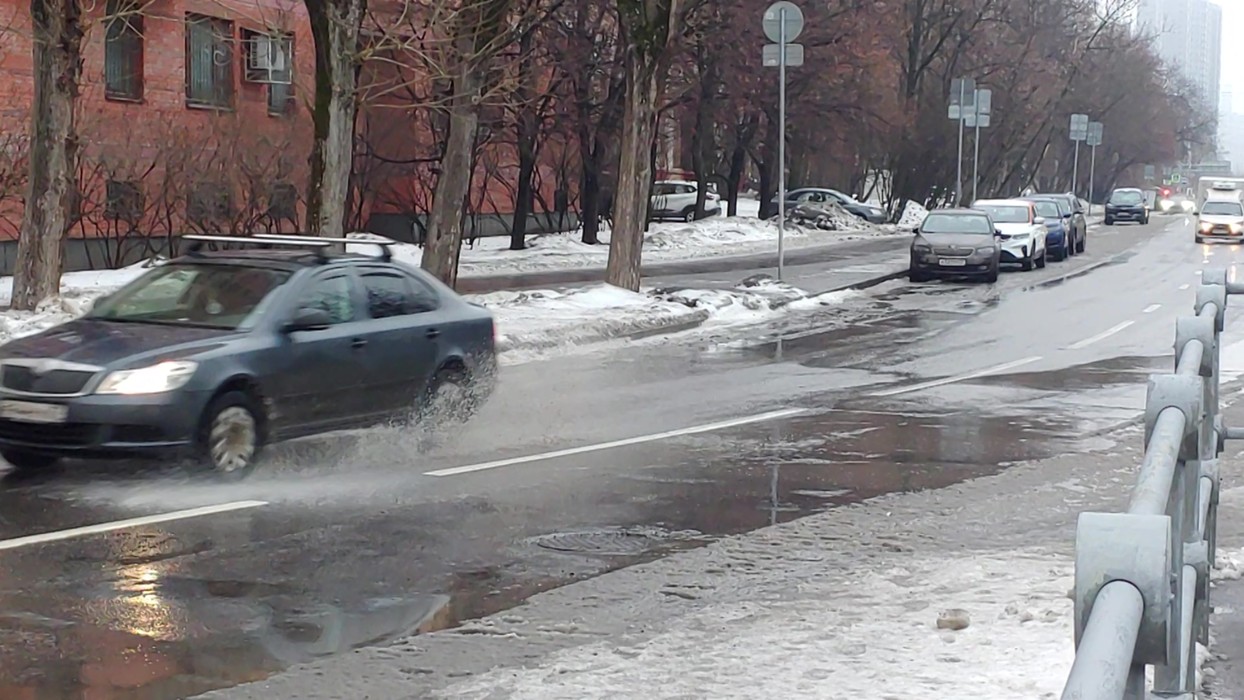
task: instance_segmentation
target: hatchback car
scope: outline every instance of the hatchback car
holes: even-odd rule
[[[1087,241],[1087,222],[1083,203],[1074,195],[1065,193],[1049,194],[1040,193],[1031,195],[1031,198],[1053,199],[1058,202],[1066,229],[1070,232],[1072,244],[1068,250],[1073,255],[1085,252]]]
[[[112,294],[102,297],[84,317],[0,346],[0,455],[18,470],[46,467],[62,458],[185,455],[219,475],[235,479],[250,473],[265,443],[418,416],[451,395],[469,408],[489,394],[495,367],[493,316],[421,271],[393,261],[384,242],[379,257],[328,254],[329,247],[347,240],[257,236],[252,239],[189,235],[190,253],[154,268]],[[234,249],[204,251],[204,245]]]
[[[653,221],[675,220],[691,222],[696,221],[696,205],[698,190],[697,183],[682,181],[659,181],[654,184],[650,199],[651,217]],[[714,216],[721,213],[720,196],[711,190],[705,193],[704,212],[705,216]]]
[[[1144,193],[1138,188],[1117,188],[1113,190],[1105,205],[1105,211],[1104,224],[1112,227],[1116,222],[1129,221],[1144,225],[1149,223],[1150,210],[1146,203]]]
[[[910,250],[909,279],[913,282],[922,282],[935,277],[976,277],[990,283],[997,282],[1002,248],[1000,244],[1001,233],[986,212],[970,209],[942,209],[930,212],[916,229]]]
[[[988,214],[1000,233],[1001,262],[1021,265],[1025,271],[1046,267],[1047,255],[1047,231],[1044,218],[1037,213],[1034,203],[1021,199],[994,199],[974,201],[972,208],[983,211]]]
[[[1049,198],[1031,197],[1026,200],[1032,203],[1038,216],[1044,219],[1044,224],[1046,228],[1046,236],[1047,254],[1055,261],[1065,260],[1072,255],[1073,251],[1067,223],[1063,217],[1057,200]]]

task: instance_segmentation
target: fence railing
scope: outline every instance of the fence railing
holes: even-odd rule
[[[1196,697],[1196,643],[1208,644],[1210,572],[1214,565],[1219,484],[1218,458],[1229,435],[1219,410],[1219,348],[1228,294],[1244,294],[1244,282],[1229,281],[1227,268],[1204,269],[1195,304],[1195,315],[1176,319],[1175,373],[1154,375],[1149,380],[1145,412],[1145,453],[1135,488],[1125,513],[1081,513],[1077,524],[1074,597],[1076,657],[1063,692],[1063,700],[1141,700],[1146,697],[1146,667],[1154,666],[1153,697],[1191,699]]]

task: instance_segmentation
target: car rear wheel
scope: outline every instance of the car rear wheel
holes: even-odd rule
[[[690,208],[684,212],[683,216],[683,220],[688,223],[693,223],[696,219],[696,213],[694,208]]]
[[[256,402],[250,395],[241,391],[229,391],[215,398],[205,412],[199,435],[197,460],[201,468],[215,477],[227,480],[241,480],[255,469],[262,446],[262,433],[260,415]]]
[[[58,457],[50,455],[13,448],[0,449],[0,456],[17,472],[22,473],[35,471],[49,468],[53,466],[59,461]]]
[[[465,371],[454,369],[446,369],[440,371],[432,380],[416,408],[415,415],[417,423],[434,431],[453,423],[460,423],[469,420],[478,408],[479,402],[471,387],[470,377]]]

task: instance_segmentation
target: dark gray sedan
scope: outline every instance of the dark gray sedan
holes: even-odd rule
[[[264,444],[336,430],[363,427],[394,419],[425,417],[451,396],[465,412],[488,396],[495,371],[493,318],[487,310],[470,303],[422,271],[394,262],[383,244],[381,257],[328,254],[332,240],[293,238],[190,237],[194,245],[236,249],[193,252],[155,268],[109,296],[100,299],[86,316],[0,347],[0,455],[18,470],[46,467],[61,458],[185,454],[216,474],[236,479],[250,473]]]
[[[992,283],[998,281],[1002,248],[1000,244],[1001,233],[986,212],[969,209],[943,209],[930,211],[920,226],[916,228],[910,251],[909,281],[921,282],[938,277],[973,277]]]
[[[889,219],[888,212],[880,207],[862,202],[840,191],[827,188],[802,188],[786,192],[786,208],[791,209],[803,205],[815,206],[819,204],[835,203],[842,207],[848,212],[871,223],[878,224],[886,223]],[[773,202],[776,207],[778,197],[774,197]]]

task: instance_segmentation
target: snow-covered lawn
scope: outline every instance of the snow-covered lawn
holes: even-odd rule
[[[693,223],[654,223],[644,238],[643,259],[647,262],[670,262],[701,258],[752,255],[776,250],[778,229],[775,223],[754,218],[759,206],[744,207],[740,201],[740,217],[715,216]],[[589,245],[581,243],[579,231],[528,236],[526,250],[509,251],[509,237],[490,237],[477,239],[473,244],[464,244],[461,254],[460,276],[479,276],[568,269],[604,268],[608,257],[610,231],[605,226],[599,234],[601,244]],[[811,226],[787,225],[784,244],[790,249],[810,247],[896,235],[896,226],[876,226],[850,216],[850,221],[835,222],[841,230],[824,230]],[[418,266],[422,256],[422,248],[406,244],[395,246],[395,257]],[[350,246],[351,252],[368,252],[368,246]],[[358,239],[368,238],[371,234],[351,234]]]

